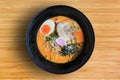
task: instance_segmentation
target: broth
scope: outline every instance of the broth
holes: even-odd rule
[[[71,61],[75,59],[81,51],[83,47],[84,43],[84,35],[82,30],[79,24],[74,20],[68,17],[62,16],[57,16],[50,18],[43,22],[43,23],[40,27],[37,33],[37,45],[40,52],[40,54],[41,54],[48,60],[55,63],[66,63]]]

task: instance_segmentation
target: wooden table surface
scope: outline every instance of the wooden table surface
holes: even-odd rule
[[[8,79],[13,80],[27,80],[25,79],[31,80],[29,79],[36,80],[120,80],[120,0],[0,0],[0,80]],[[94,51],[92,56],[85,66],[80,69],[74,72],[69,74],[59,75],[49,73],[42,70],[37,66],[34,63],[29,56],[26,49],[25,42],[25,36],[28,25],[33,17],[40,11],[45,8],[52,5],[56,5],[57,4],[62,4],[71,6],[76,8],[81,11],[88,17],[92,24],[95,32],[96,38],[96,43]]]

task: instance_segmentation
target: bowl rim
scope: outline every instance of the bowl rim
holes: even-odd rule
[[[94,49],[95,41],[95,36],[93,28],[89,20],[88,19],[83,13],[76,9],[72,7],[64,5],[53,5],[55,6],[51,6],[43,10],[37,14],[38,15],[34,17],[30,23],[26,33],[26,44],[27,50],[30,56],[35,63],[36,64],[42,69],[48,72],[58,74],[64,74],[73,72],[77,70],[83,66],[85,64],[86,64],[90,57]],[[39,15],[41,15],[49,9],[56,8],[54,7],[59,7],[59,8],[63,7],[67,7],[68,8],[73,9],[79,13],[77,14],[81,14],[84,19],[86,20],[86,24],[89,24],[89,28],[91,29],[92,41],[93,39],[92,44],[92,46],[89,50],[89,54],[87,56],[86,55],[82,61],[82,63],[74,67],[69,69],[70,70],[61,71],[60,73],[59,69],[57,72],[57,70],[53,70],[49,69],[39,62],[33,54],[33,52],[31,50],[29,41],[30,37],[29,33],[32,27],[33,27],[33,23],[35,22]]]

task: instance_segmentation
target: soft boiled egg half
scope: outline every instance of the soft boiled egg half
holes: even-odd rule
[[[47,20],[41,25],[40,29],[40,33],[41,33],[46,36],[50,35],[55,29],[55,22],[52,20],[49,19]]]

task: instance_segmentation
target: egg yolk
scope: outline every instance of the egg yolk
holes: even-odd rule
[[[43,25],[41,30],[43,34],[48,34],[50,31],[50,26],[46,24],[47,25]]]

